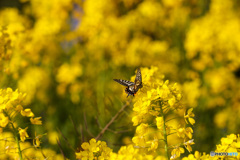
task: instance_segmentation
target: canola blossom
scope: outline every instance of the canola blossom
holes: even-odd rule
[[[0,159],[17,159],[21,160],[30,159],[110,159],[117,160],[127,159],[131,160],[146,159],[150,160],[189,159],[197,160],[210,159],[239,159],[240,91],[240,23],[239,14],[240,4],[238,0],[221,1],[217,0],[206,1],[186,0],[105,0],[101,1],[91,0],[53,0],[49,1],[37,0],[19,0],[15,1],[2,1],[0,9]],[[130,80],[134,85],[130,87],[117,84],[112,79],[119,78]],[[212,155],[211,152],[220,153],[235,153],[227,155]],[[135,80],[138,74],[138,67],[141,72],[141,79]],[[125,87],[127,92],[135,96],[127,96],[124,92]]]
[[[92,139],[88,142],[82,143],[80,152],[76,152],[76,158],[79,159],[129,159],[168,159],[176,159],[182,155],[185,151],[192,152],[192,148],[191,146],[195,144],[192,138],[193,130],[191,127],[181,128],[180,125],[167,125],[167,117],[168,113],[174,114],[174,111],[178,111],[185,108],[181,103],[181,98],[182,96],[176,83],[170,86],[169,81],[163,81],[164,76],[159,74],[158,68],[154,67],[149,68],[141,68],[143,75],[148,75],[143,80],[143,87],[134,100],[133,110],[135,115],[132,120],[134,125],[137,126],[134,137],[132,139],[133,144],[126,146],[122,146],[116,154],[109,148],[108,148],[105,142],[99,141]],[[226,138],[222,138],[222,145],[217,145],[217,151],[220,152],[233,151],[237,152],[238,145],[238,140],[236,135],[232,134]],[[194,125],[195,122],[194,117],[193,108],[190,108],[182,115],[183,123]],[[195,150],[195,155],[191,154],[187,157],[183,157],[184,160],[191,159],[213,159],[223,158],[219,156],[213,157],[205,153],[202,154]],[[168,136],[173,134],[176,134],[182,141],[182,143],[169,145],[167,141]],[[165,156],[161,156],[164,151],[159,147],[165,145],[166,153],[171,152],[171,157]],[[175,103],[169,103],[169,99],[176,99]],[[233,144],[236,149],[230,148]],[[142,110],[144,106],[147,111]],[[145,101],[150,101],[143,105]],[[165,140],[165,144],[160,142]]]
[[[169,155],[170,151],[175,158],[180,157],[181,154],[184,153],[184,149],[178,144],[173,145],[170,148],[170,144],[166,141],[171,134],[176,134],[175,130],[181,126],[168,124],[168,113],[174,114],[180,110],[184,109],[184,107],[181,103],[181,98],[182,96],[177,84],[176,83],[171,85],[168,80],[164,80],[164,76],[158,72],[158,67],[152,67],[150,68],[141,68],[142,75],[145,75],[142,77],[143,87],[139,91],[136,96],[134,100],[133,111],[133,116],[132,121],[134,126],[138,126],[136,128],[135,136],[132,138],[132,144],[128,146],[121,147],[118,153],[113,153],[109,148],[103,149],[100,141],[96,142],[96,139],[91,139],[89,143],[87,142],[82,143],[80,152],[76,152],[77,159],[104,159],[103,155],[106,156],[105,159],[121,159],[124,157],[128,159],[143,158],[156,159],[159,155],[157,154],[163,153],[161,147],[165,149],[166,158],[169,159]],[[195,143],[191,140],[193,131],[191,127],[186,127],[188,128],[183,128],[183,132],[184,136],[179,136],[182,140],[182,144],[190,153],[192,150],[191,146]],[[192,109],[187,110],[190,118],[193,119],[194,115],[192,112]],[[126,149],[133,150],[123,155],[121,151]],[[183,116],[182,119],[186,118],[186,116]]]
[[[33,144],[26,142],[30,137],[28,133],[28,127],[23,128],[22,125],[27,126],[22,124],[23,117],[28,117],[33,125],[42,125],[41,117],[34,118],[34,115],[30,108],[24,108],[23,106],[26,95],[22,93],[17,90],[13,91],[10,87],[6,89],[0,89],[0,107],[1,105],[0,111],[1,117],[0,121],[1,127],[0,137],[1,147],[0,159],[25,159],[28,157],[43,159],[47,156],[50,159],[54,159],[59,156],[53,151],[46,149],[40,151],[40,139],[43,135],[40,135],[33,137]],[[58,159],[64,159],[59,157]]]

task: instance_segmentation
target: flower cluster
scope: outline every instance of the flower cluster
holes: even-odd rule
[[[132,160],[136,159],[136,160],[140,159],[153,160],[165,160],[167,159],[163,156],[158,155],[158,156],[155,157],[154,155],[150,154],[148,154],[141,149],[133,146],[134,145],[130,145],[126,146],[123,146],[119,149],[118,153],[112,153],[109,159],[112,160],[124,160],[122,159]]]
[[[240,29],[239,31],[240,21],[238,15],[238,11],[234,9],[236,5],[234,1],[230,0],[223,3],[217,0],[212,0],[209,7],[208,13],[203,16],[192,21],[189,30],[186,34],[186,39],[184,43],[184,46],[186,50],[186,58],[188,59],[192,69],[187,72],[187,78],[191,80],[185,83],[184,88],[187,98],[187,103],[200,104],[204,98],[204,103],[198,106],[205,109],[211,109],[221,107],[225,109],[216,109],[214,116],[214,121],[216,128],[216,130],[226,128],[232,133],[236,132],[238,125],[236,122],[238,118],[239,109],[237,109],[236,104],[239,104],[235,97],[239,97],[239,73],[240,63],[239,58],[240,47],[239,43],[240,35]],[[189,88],[193,88],[191,92],[189,92]],[[208,134],[207,130],[203,131]],[[198,123],[204,123],[203,121]]]
[[[36,149],[35,145],[36,145],[39,146],[40,146],[39,141],[38,143],[40,137],[38,136],[36,136],[33,141],[36,141],[33,143],[35,143],[34,147],[30,142],[27,141],[23,142],[20,143],[20,147],[22,152],[22,159],[28,159],[32,160],[34,159],[45,160],[46,158],[50,160],[64,160],[63,156],[56,153],[56,152],[50,149],[43,148],[39,149]],[[9,159],[11,160],[20,159],[21,157],[19,154],[18,149],[18,144],[17,144],[13,133],[8,132],[4,132],[0,134],[0,159],[3,160]]]
[[[24,117],[27,117],[32,125],[42,125],[41,117],[35,117],[34,113],[32,112],[30,108],[24,108],[23,106],[26,95],[22,93],[17,90],[13,91],[10,87],[6,89],[0,89],[0,136],[1,148],[0,148],[2,157],[9,158],[16,159],[17,157],[21,159],[25,157],[38,157],[40,158],[46,156],[55,157],[55,153],[49,155],[49,150],[42,151],[38,149],[34,154],[33,150],[39,148],[40,148],[41,141],[40,139],[43,135],[39,134],[38,136],[35,132],[35,136],[32,138],[30,137],[27,130],[28,126],[23,127]],[[32,139],[32,145],[28,142],[24,141]]]
[[[82,123],[81,114],[89,113],[84,119],[88,125],[86,132],[83,128],[83,135],[91,132],[91,138],[114,113],[119,100],[120,87],[113,84],[113,77],[127,75],[136,68],[140,66],[157,66],[150,69],[142,68],[143,86],[133,99],[134,107],[133,115],[129,115],[137,132],[133,133],[124,132],[121,136],[115,135],[115,129],[126,125],[127,118],[123,118],[116,122],[109,136],[112,144],[120,143],[125,136],[131,137],[134,144],[120,149],[122,155],[128,150],[130,155],[137,159],[155,157],[166,152],[174,158],[181,156],[183,152],[191,151],[194,140],[208,145],[195,145],[200,150],[210,150],[214,144],[214,140],[209,140],[210,134],[216,133],[220,130],[235,134],[239,131],[240,95],[240,61],[239,57],[240,49],[240,35],[239,2],[235,0],[222,1],[216,0],[207,1],[187,0],[106,0],[102,1],[90,0],[81,1],[77,0],[46,1],[40,0],[20,0],[16,3],[6,1],[0,5],[0,88],[8,87],[15,88],[29,96],[21,95],[19,91],[1,90],[2,96],[0,100],[0,132],[10,131],[14,133],[6,137],[18,137],[20,148],[25,154],[29,151],[22,146],[33,138],[33,147],[38,149],[41,144],[41,133],[46,132],[51,144],[57,144],[55,126],[59,126],[60,129],[70,142],[79,142],[79,136],[72,136],[72,126],[68,119],[69,115],[74,122]],[[189,154],[189,158],[208,158],[206,154]],[[33,130],[37,125],[42,125],[47,131],[40,129],[35,134]],[[10,153],[19,146],[15,142],[13,147],[7,147]],[[199,116],[195,129],[190,126],[195,123],[194,116]],[[66,156],[73,160],[74,155],[67,151]],[[34,115],[42,115],[47,121],[42,123],[41,118]],[[220,134],[214,134],[215,138],[221,139]],[[63,146],[63,150],[67,150],[68,146]],[[94,123],[97,118],[99,126]],[[20,101],[23,96],[24,105]],[[11,157],[5,157],[1,159],[11,159]],[[30,125],[24,125],[27,120]],[[178,82],[178,84],[173,84],[169,82]],[[27,108],[23,106],[31,106],[31,109]],[[0,149],[5,152],[5,147]],[[121,157],[118,152],[117,158]],[[166,76],[165,80],[162,74]]]
[[[176,83],[171,85],[168,80],[164,81],[163,78],[165,77],[158,73],[158,67],[151,67],[150,69],[146,68],[142,68],[142,74],[143,87],[136,96],[133,111],[134,111],[134,115],[132,119],[134,126],[137,126],[135,135],[132,140],[136,146],[147,149],[147,151],[156,151],[160,148],[159,145],[165,146],[165,151],[167,155],[170,150],[172,150],[171,153],[173,159],[179,157],[184,151],[184,149],[180,147],[183,146],[190,152],[192,151],[191,145],[195,144],[194,143],[192,137],[193,131],[191,127],[185,127],[189,122],[192,126],[196,121],[192,118],[195,116],[192,112],[193,109],[188,109],[184,115],[178,114],[183,112],[181,110],[185,109],[184,105],[182,105],[181,100],[182,96],[179,88]],[[181,139],[179,144],[171,144],[171,148],[168,141],[168,136],[172,135],[175,134]],[[186,122],[186,125],[182,122],[177,125],[170,122],[177,119],[181,122],[181,118],[178,117],[182,115]],[[164,144],[161,143],[162,140]]]
[[[88,144],[88,142],[86,142],[82,143],[80,152],[76,152],[76,158],[79,159],[83,160],[96,159],[100,160],[109,159],[110,156],[113,150],[108,147],[107,146],[106,142],[102,141],[96,141],[95,139],[91,139]]]
[[[6,32],[6,28],[5,28],[1,26],[0,29],[0,61],[4,60],[9,58],[11,54],[11,42],[9,38],[9,34]]]
[[[19,116],[25,117],[29,117],[30,122],[34,125],[40,125],[42,124],[41,117],[34,117],[34,114],[29,107],[24,109],[22,105],[24,99],[25,99],[26,96],[27,95],[22,93],[17,90],[14,91],[10,88],[6,88],[8,89],[1,89],[0,92],[0,99],[1,97],[0,106],[1,106],[0,111],[1,118],[0,123],[2,128],[6,127],[9,123],[10,126],[15,128],[18,127],[14,122],[19,118]],[[28,134],[26,132],[27,128],[24,129],[18,128],[20,135],[22,141],[24,141],[27,136],[28,138]]]
[[[99,141],[97,143],[95,139],[90,140],[90,142],[84,142],[81,146],[83,150],[75,154],[78,159],[92,159],[95,157],[99,159],[103,159],[103,155],[108,155],[110,159],[121,159],[125,158],[130,159],[140,159],[144,158],[151,159],[159,158],[159,153],[163,152],[161,148],[165,147],[166,159],[170,159],[169,155],[168,155],[171,149],[172,159],[178,158],[184,152],[183,145],[190,153],[192,150],[191,145],[195,144],[194,143],[192,137],[193,131],[191,127],[186,127],[186,124],[190,123],[192,125],[195,123],[193,111],[193,109],[188,109],[181,119],[184,124],[184,118],[186,123],[181,127],[182,124],[174,125],[168,122],[174,120],[173,116],[179,116],[179,111],[184,109],[184,107],[181,103],[181,98],[182,96],[178,87],[177,84],[170,85],[168,81],[163,81],[164,75],[159,74],[157,66],[149,68],[141,68],[142,75],[143,87],[137,94],[134,100],[134,105],[133,112],[134,110],[134,115],[132,119],[134,126],[137,126],[136,130],[135,135],[132,139],[133,144],[126,146],[122,146],[118,152],[119,153],[112,153],[108,147],[105,152],[105,150],[100,148],[103,142]],[[178,144],[169,144],[168,140],[168,136],[172,135],[175,134],[181,139]],[[105,142],[103,146],[107,146]],[[168,115],[173,115],[171,117]]]
[[[238,154],[236,158],[239,159],[240,159],[240,135],[230,134],[231,135],[227,135],[227,137],[225,137],[221,138],[221,144],[216,145],[216,150],[214,151],[219,153],[222,152],[229,152],[227,153],[233,152],[237,152]],[[224,156],[218,156],[218,157],[223,159],[227,157],[226,155]]]
[[[189,154],[188,157],[185,157],[181,159],[184,160],[206,160],[204,159],[209,160],[218,160],[218,159],[217,155],[216,157],[212,157],[208,154],[205,153],[205,152],[201,154],[201,153],[197,151],[196,150],[194,154]]]
[[[239,151],[240,145],[240,139],[239,135],[231,134],[230,135],[226,135],[228,136],[226,137],[221,138],[221,144],[216,145],[216,150],[214,151],[215,155],[211,155],[204,153],[202,154],[197,151],[196,150],[193,156],[193,154],[189,154],[188,157],[184,157],[183,160],[198,160],[207,159],[211,160],[226,159],[240,159],[240,153],[239,155],[240,149]],[[233,155],[227,155],[224,153],[228,153]]]

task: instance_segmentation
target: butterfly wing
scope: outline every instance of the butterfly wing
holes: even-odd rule
[[[135,82],[136,85],[141,86],[142,82],[142,79],[141,70],[138,68],[136,75]]]
[[[134,83],[130,81],[126,80],[118,79],[112,79],[122,85],[126,86],[130,86],[134,85]]]

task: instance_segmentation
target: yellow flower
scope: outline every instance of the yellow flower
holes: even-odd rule
[[[19,126],[19,130],[18,128],[19,132],[21,141],[23,141],[24,142],[26,138],[28,138],[29,137],[26,131],[28,128],[27,126],[25,129],[21,129]]]
[[[24,73],[24,75],[18,81],[18,88],[22,91],[28,93],[28,95],[25,100],[24,102],[27,104],[30,104],[33,99],[36,98],[43,102],[43,101],[47,102],[46,101],[48,98],[44,93],[46,89],[48,86],[49,80],[47,74],[42,68],[38,67],[29,67]]]
[[[81,152],[76,152],[75,155],[76,155],[76,159],[87,160],[88,160],[88,155],[89,155],[88,151],[79,151]]]
[[[179,128],[177,131],[177,135],[182,138],[185,138],[185,128]]]
[[[190,152],[192,151],[191,145],[195,144],[193,141],[195,140],[193,139],[190,140],[184,143],[186,149]]]
[[[23,116],[30,117],[34,117],[34,115],[32,111],[30,111],[32,110],[28,108],[24,110],[21,110],[21,115]]]
[[[199,159],[201,155],[200,154],[198,151],[195,151],[194,156],[198,159]]]
[[[132,139],[133,143],[137,144],[135,145],[141,147],[146,147],[146,141],[144,136],[134,136]]]
[[[6,127],[9,121],[8,117],[5,117],[3,113],[0,113],[0,126],[2,127]]]
[[[174,96],[168,100],[168,102],[171,108],[175,103],[176,101],[176,98]]]
[[[81,152],[75,152],[76,159],[81,159],[82,157],[82,156]]]
[[[159,96],[163,99],[165,99],[169,96],[170,92],[170,89],[168,87],[169,82],[170,81],[166,80],[163,85],[162,87],[158,92]]]
[[[98,152],[99,150],[99,148],[96,142],[96,139],[92,138],[90,141],[89,151],[94,152]]]
[[[77,159],[87,160],[94,159],[109,159],[109,158],[112,153],[112,149],[108,148],[106,142],[100,141],[96,141],[93,137],[88,144],[88,142],[81,143],[83,144],[81,146],[84,151],[76,152],[75,154]]]
[[[158,147],[158,141],[157,137],[154,137],[154,140],[146,142],[148,143],[146,144],[151,144],[150,148],[148,148],[148,151],[152,151],[150,150],[155,151]]]
[[[17,112],[21,112],[23,109],[24,108],[20,105],[17,105],[15,109]]]
[[[157,127],[158,129],[162,129],[164,121],[163,123],[163,117],[157,117],[156,119]]]
[[[180,157],[181,154],[185,152],[184,149],[185,148],[180,147],[176,147],[178,148],[173,149],[171,153],[172,157],[170,158],[173,159]]]
[[[82,75],[82,69],[81,65],[77,64],[72,64],[70,65],[66,63],[64,64],[59,68],[58,73],[56,77],[57,81],[60,83],[64,83],[69,84],[75,82],[75,81],[78,77]],[[67,75],[69,76],[66,76]]]
[[[39,119],[43,118],[41,117],[32,118],[31,116],[30,120],[32,124],[38,125],[42,125],[42,121]]]
[[[59,139],[58,132],[54,131],[49,131],[47,134],[49,143],[53,144],[57,144],[57,140]]]
[[[177,135],[182,138],[186,138],[185,137],[186,134],[189,139],[193,138],[192,137],[192,135],[193,131],[191,127],[186,127],[188,128],[179,128],[177,131]]]
[[[193,138],[192,137],[193,129],[191,127],[187,127],[185,130],[185,132],[189,139]]]
[[[233,143],[233,141],[237,139],[236,135],[232,134],[230,135],[228,135],[227,138],[222,138],[221,141],[222,145],[228,145]]]
[[[82,143],[81,147],[85,150],[88,150],[89,148],[89,143],[87,142],[83,142],[85,143]]]
[[[134,115],[132,119],[133,125],[134,126],[135,126],[142,122],[142,117],[141,117],[137,115],[135,117]]]
[[[185,157],[181,160],[197,160],[194,156],[193,154],[189,154],[188,157]]]
[[[184,114],[184,117],[187,124],[189,123],[187,122],[189,121],[191,125],[192,123],[192,126],[195,122],[195,121],[192,117],[196,116],[194,114],[193,112],[192,114],[193,108],[190,108],[189,110],[188,108],[187,115]],[[186,120],[188,119],[188,121]]]
[[[40,139],[42,136],[43,135],[40,135],[36,136],[36,131],[35,134],[35,138],[33,139],[33,143],[34,147],[39,147],[41,142]]]
[[[227,137],[225,137],[221,138],[221,143],[222,144],[216,145],[217,150],[216,148],[215,152],[237,152],[240,145],[239,136],[238,134],[238,136],[234,134],[229,134],[231,135],[227,135]],[[239,153],[237,158],[238,160],[239,158]],[[221,158],[223,158],[226,156],[221,156]]]
[[[143,135],[147,133],[149,125],[148,127],[148,124],[141,123],[136,129],[136,133],[140,135]]]
[[[218,160],[218,157],[216,156],[212,158],[211,159],[207,153],[207,156],[205,152],[204,154],[204,151],[202,156],[200,155],[202,154],[197,151],[196,150],[193,156],[193,154],[189,154],[188,157],[185,157],[181,160],[196,160],[205,159],[203,160],[207,159],[205,160],[209,159]]]

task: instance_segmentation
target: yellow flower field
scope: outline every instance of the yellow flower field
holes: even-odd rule
[[[240,27],[240,2],[236,0],[221,1],[217,0],[206,1],[188,0],[107,0],[98,1],[94,0],[10,0],[1,0],[0,5],[0,160],[62,160],[66,159],[97,160],[170,160],[178,159],[189,160],[195,160],[240,159]]]

